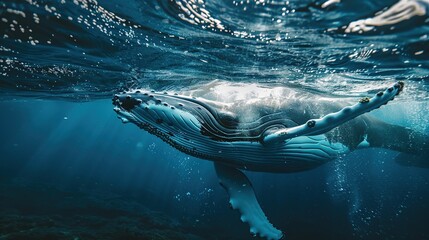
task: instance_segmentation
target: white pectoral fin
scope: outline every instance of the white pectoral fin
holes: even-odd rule
[[[268,134],[264,137],[262,142],[265,144],[275,143],[284,141],[288,139],[300,136],[311,136],[323,134],[344,123],[365,113],[376,109],[394,99],[394,97],[400,93],[404,86],[404,82],[397,82],[394,86],[387,89],[383,92],[379,92],[373,98],[363,98],[355,105],[346,107],[337,112],[329,114],[319,119],[312,119],[301,125],[291,128],[279,130]]]
[[[250,226],[250,231],[254,236],[258,235],[261,237],[271,240],[281,239],[283,235],[281,231],[275,228],[268,220],[260,206],[255,195],[253,188],[250,182],[243,172],[235,168],[224,165],[223,164],[215,163],[215,169],[221,185],[225,188],[230,198],[230,203],[233,209],[239,210],[242,222],[247,222]]]

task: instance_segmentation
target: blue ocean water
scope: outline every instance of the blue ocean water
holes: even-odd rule
[[[3,114],[0,123],[0,239],[250,239],[248,226],[240,222],[238,213],[229,209],[227,195],[219,185],[211,163],[187,156],[134,126],[121,124],[112,110],[111,97],[122,89],[142,87],[163,90],[171,90],[217,80],[299,88],[335,96],[365,96],[371,89],[399,80],[406,82],[405,91],[389,110],[377,114],[387,121],[428,132],[429,27],[427,13],[411,17],[397,23],[378,26],[367,32],[346,33],[350,22],[368,18],[380,11],[385,11],[397,1],[343,1],[323,9],[322,2],[306,1],[255,0],[237,1],[216,0],[102,1],[89,0],[59,1],[18,0],[0,2],[0,108]],[[429,211],[429,170],[395,163],[396,152],[379,149],[368,149],[354,152],[346,157],[307,172],[288,174],[248,173],[260,202],[271,222],[284,231],[287,239],[429,239],[426,221]],[[422,0],[423,9],[429,10]]]

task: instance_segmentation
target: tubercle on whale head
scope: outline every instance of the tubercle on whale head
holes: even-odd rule
[[[161,105],[169,107],[173,110],[184,106],[182,103],[171,104],[167,102],[168,99],[164,96],[172,96],[165,92],[163,93],[158,93],[152,90],[150,91],[135,90],[123,92],[119,94],[115,94],[112,100],[113,105],[115,105],[115,111],[120,110],[129,112],[133,110],[136,106],[142,106],[146,108],[150,105]],[[173,95],[176,96],[178,95]]]
[[[115,107],[120,107],[127,111],[129,111],[136,106],[142,103],[142,100],[134,98],[133,99],[130,95],[122,96],[117,94],[113,97],[112,101],[113,105],[117,106]]]

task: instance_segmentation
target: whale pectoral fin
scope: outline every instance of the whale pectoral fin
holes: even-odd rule
[[[219,179],[221,186],[225,188],[230,198],[230,203],[233,209],[238,209],[241,215],[241,220],[248,223],[250,226],[250,231],[254,236],[258,235],[267,239],[274,240],[281,239],[283,235],[281,231],[275,228],[268,220],[258,202],[251,183],[244,173],[237,169],[232,167],[217,163],[215,163],[215,169]]]
[[[319,119],[312,119],[301,125],[291,128],[283,129],[269,133],[263,138],[262,143],[267,144],[282,142],[288,139],[300,136],[311,136],[323,134],[344,123],[365,113],[378,108],[392,100],[401,92],[404,86],[404,82],[397,82],[394,86],[387,89],[383,92],[379,92],[373,98],[363,98],[355,105],[346,107],[337,112],[329,114]]]

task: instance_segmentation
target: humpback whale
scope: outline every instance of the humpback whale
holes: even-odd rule
[[[114,110],[123,122],[130,122],[158,137],[180,151],[198,158],[213,161],[220,183],[228,193],[230,206],[240,212],[242,221],[249,224],[251,233],[267,239],[280,239],[284,234],[269,222],[258,202],[251,183],[242,170],[284,173],[308,170],[319,166],[353,150],[364,147],[383,147],[406,153],[412,153],[427,148],[428,138],[424,135],[404,127],[388,124],[365,113],[381,107],[395,98],[404,88],[404,82],[398,82],[370,98],[366,97],[359,99],[325,97],[319,93],[290,88],[278,87],[265,88],[256,84],[235,84],[216,81],[204,86],[176,93],[158,92],[140,89],[123,92],[113,97]]]

